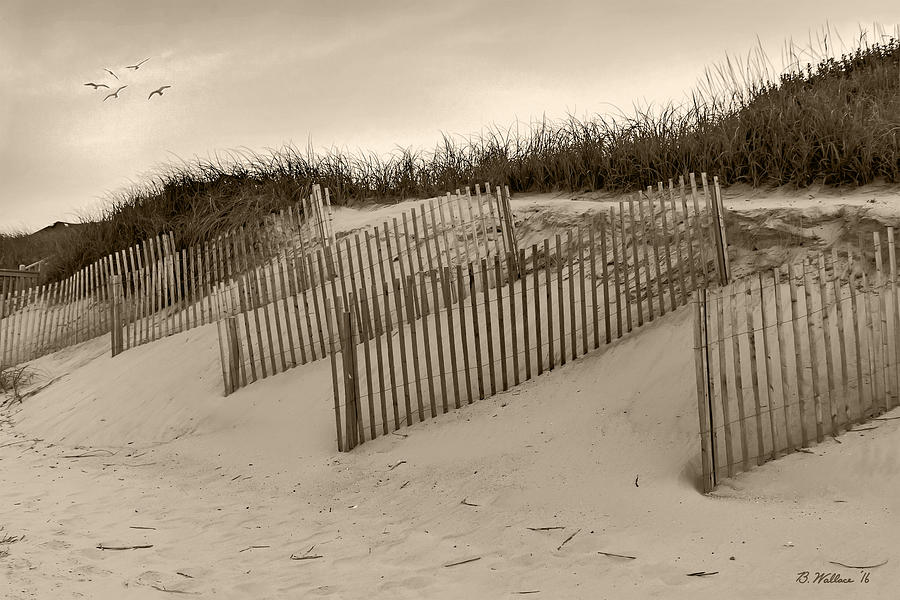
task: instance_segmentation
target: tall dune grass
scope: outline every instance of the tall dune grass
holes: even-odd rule
[[[387,156],[331,150],[319,153],[290,146],[264,153],[242,151],[170,166],[148,176],[143,184],[116,193],[90,223],[68,234],[54,249],[22,252],[28,236],[0,236],[0,257],[19,256],[17,261],[31,262],[53,251],[49,274],[59,278],[108,253],[165,230],[174,229],[180,247],[291,204],[308,194],[313,181],[329,188],[336,204],[348,204],[365,200],[386,201],[434,195],[469,183],[506,181],[514,192],[564,190],[630,189],[693,171],[715,172],[724,182],[805,186],[817,181],[832,185],[861,185],[877,179],[900,182],[900,43],[893,37],[883,43],[870,43],[862,37],[854,49],[838,57],[824,56],[803,66],[798,57],[790,70],[776,75],[763,54],[744,64],[730,58],[711,68],[686,105],[672,105],[609,117],[542,119],[524,127],[494,127],[479,136],[463,138],[446,135],[432,152],[401,148]],[[807,56],[816,56],[816,49],[807,49]]]

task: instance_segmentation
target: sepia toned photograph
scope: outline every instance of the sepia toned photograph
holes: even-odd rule
[[[712,2],[341,0],[86,0],[3,0],[0,4],[0,598],[13,600],[214,598],[219,599],[891,599],[900,595],[900,4],[888,0]]]

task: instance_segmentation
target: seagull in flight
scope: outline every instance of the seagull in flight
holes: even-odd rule
[[[118,80],[119,80],[118,76],[112,71],[108,69],[104,69],[105,71],[114,77]]]
[[[111,97],[116,97],[114,98],[118,99],[118,95],[121,90],[129,86],[125,85],[118,88],[115,92],[111,93],[104,98],[104,102],[105,101]]]
[[[169,85],[165,85],[163,86],[162,86],[156,90],[152,91],[148,97],[148,100],[151,99],[154,94],[159,94],[162,98],[163,92],[163,90],[173,87]]]
[[[139,69],[141,65],[151,59],[147,58],[139,62],[134,65],[128,66],[126,66],[127,69],[131,69],[135,70],[135,71]]]
[[[89,82],[84,84],[86,86],[92,86],[95,90],[101,87],[109,89],[109,86],[105,84],[98,84],[91,82]]]

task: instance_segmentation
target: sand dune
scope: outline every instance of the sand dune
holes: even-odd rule
[[[159,598],[169,591],[218,598],[519,598],[524,591],[534,598],[815,598],[891,597],[900,571],[897,473],[900,420],[875,421],[876,427],[767,464],[724,484],[709,497],[698,492],[699,448],[689,307],[661,318],[636,334],[503,394],[370,442],[345,455],[335,451],[329,362],[321,361],[296,368],[223,397],[215,326],[206,326],[108,358],[108,339],[98,339],[34,361],[35,386],[53,383],[8,412],[0,428],[0,537],[26,535],[23,540],[0,545],[3,598]],[[855,583],[812,584],[816,573],[838,572]],[[860,582],[864,570],[833,565],[872,565],[888,560]],[[98,547],[152,546],[130,550],[102,550]],[[585,200],[572,213],[599,205]],[[805,570],[811,583],[796,583]]]

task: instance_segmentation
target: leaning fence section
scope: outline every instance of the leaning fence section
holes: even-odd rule
[[[220,318],[219,306],[215,297],[218,287],[249,270],[278,259],[284,248],[301,248],[303,253],[310,253],[334,246],[335,238],[330,192],[314,184],[311,194],[288,208],[210,239],[177,247],[175,234],[170,232],[121,252],[124,268],[119,271],[119,308],[114,326],[121,329],[121,346],[112,348],[114,354],[216,321]]]
[[[325,313],[334,390],[335,424],[339,450],[349,450],[365,441],[493,395],[562,366],[689,302],[692,291],[712,284],[725,276],[724,248],[717,246],[717,240],[724,240],[715,211],[702,208],[697,193],[670,184],[638,194],[612,207],[585,215],[584,225],[535,244],[460,264],[450,264],[353,285],[346,295],[334,294]],[[429,309],[418,314],[415,307],[428,304]],[[716,201],[714,191],[704,200]]]
[[[389,290],[388,282],[398,281],[401,291],[401,304],[392,306],[392,320],[397,323],[399,314],[406,314],[408,301],[415,320],[431,313],[439,302],[432,286],[420,295],[418,281],[434,279],[441,265],[459,265],[503,255],[504,269],[515,245],[514,225],[507,187],[485,184],[484,193],[480,185],[439,198],[420,203],[381,224],[341,235],[331,247],[309,249],[299,245],[282,247],[271,259],[255,260],[240,249],[242,268],[230,275],[227,285],[217,287],[217,296],[222,318],[219,328],[220,352],[226,394],[274,374],[328,356],[338,341],[336,326],[329,320],[337,303],[347,306],[349,295],[359,288]],[[410,278],[415,278],[415,290],[411,289]],[[384,301],[373,295],[372,302]],[[511,268],[517,269],[515,255]]]
[[[712,490],[722,479],[822,441],[827,436],[835,436],[896,406],[900,397],[900,312],[894,230],[888,226],[886,233],[875,231],[871,245],[860,242],[860,254],[835,249],[800,263],[786,265],[718,288],[695,292],[695,355],[703,482],[704,491]]]

